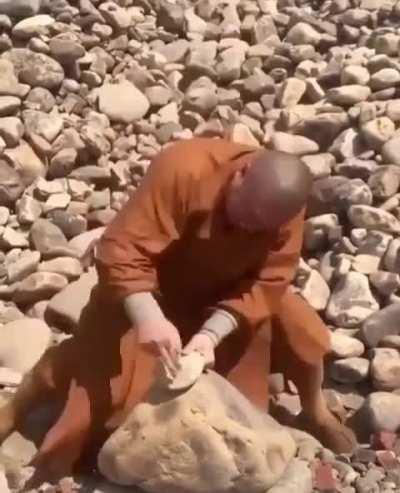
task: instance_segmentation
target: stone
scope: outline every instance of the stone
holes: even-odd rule
[[[367,100],[371,93],[370,87],[361,85],[354,84],[335,88],[328,90],[327,95],[328,100],[332,103],[341,105],[346,106],[352,106],[356,104]]]
[[[277,95],[277,103],[280,108],[286,108],[295,106],[299,103],[306,90],[306,84],[303,80],[292,77],[285,80],[280,89]]]
[[[312,473],[306,462],[295,458],[289,465],[285,473],[284,474],[273,487],[268,490],[268,493],[310,493],[312,490]]]
[[[334,323],[339,326],[351,328],[358,325],[379,309],[379,305],[371,293],[369,286],[368,279],[365,275],[355,272],[350,272],[340,278],[333,291],[326,310],[326,316]]]
[[[41,300],[50,299],[55,294],[60,291],[68,285],[68,281],[66,277],[59,274],[44,272],[37,272],[32,274],[31,274],[18,284],[13,296],[13,300],[18,304],[25,305],[34,303]]]
[[[49,168],[49,175],[54,178],[62,178],[68,176],[74,168],[76,163],[77,157],[78,155],[76,150],[72,148],[67,148],[61,150],[52,157]]]
[[[330,374],[333,379],[341,383],[349,383],[353,384],[358,383],[366,379],[369,373],[369,368],[370,364],[368,360],[363,358],[355,357],[337,360],[333,362],[330,368]]]
[[[232,478],[235,477],[236,488],[241,491],[254,492],[270,488],[280,479],[295,453],[296,445],[290,434],[268,415],[257,410],[232,386],[217,374],[211,372],[202,376],[187,392],[173,397],[158,387],[153,389],[147,402],[137,405],[122,426],[104,444],[98,456],[98,468],[106,478],[118,484],[133,485],[146,483],[145,489],[150,492],[188,490],[192,492],[209,491],[227,492],[232,490]],[[251,473],[242,472],[238,477],[236,463],[240,462],[253,464]],[[189,443],[193,445],[175,448],[177,443]],[[131,429],[140,429],[140,434],[132,435]],[[169,452],[165,455],[159,454],[160,447]],[[201,451],[194,445],[201,442]],[[233,447],[229,438],[235,436]]]
[[[374,73],[371,77],[370,82],[370,86],[372,90],[377,91],[391,87],[400,84],[400,72],[392,68],[384,68]]]
[[[217,89],[216,85],[207,77],[203,76],[197,79],[190,84],[185,93],[183,103],[183,108],[190,111],[197,112],[204,117],[209,115],[212,110],[218,105]]]
[[[318,45],[321,39],[320,33],[315,30],[312,26],[304,22],[299,22],[292,27],[288,32],[286,38],[286,42],[295,45]]]
[[[16,209],[18,221],[21,225],[32,224],[41,216],[42,211],[42,207],[39,201],[38,201],[31,196],[26,194],[22,196],[20,200],[18,201]]]
[[[319,151],[319,147],[317,143],[307,138],[302,136],[294,135],[282,132],[275,132],[272,136],[271,140],[272,148],[278,151],[286,152],[300,156],[317,153]]]
[[[99,110],[110,118],[111,121],[126,123],[131,123],[144,117],[149,109],[150,105],[145,95],[130,82],[126,79],[117,84],[106,84],[101,87],[98,93],[98,98]]]
[[[397,274],[391,272],[387,272],[380,270],[372,273],[369,277],[371,285],[383,296],[388,297],[397,291],[400,287],[400,276]]]
[[[79,39],[74,36],[70,36],[66,33],[64,34],[60,34],[52,38],[49,43],[49,48],[51,55],[63,65],[67,65],[72,63],[85,55],[85,48],[79,43]]]
[[[392,272],[400,274],[400,238],[395,238],[390,242],[385,255],[384,260],[384,264],[386,269]]]
[[[24,133],[24,127],[19,118],[15,117],[4,117],[0,119],[0,135],[4,140],[8,147],[14,147],[18,145]]]
[[[248,145],[256,147],[260,145],[258,141],[247,126],[241,123],[236,123],[228,130],[227,136],[230,140],[239,144]]]
[[[46,323],[39,319],[23,318],[4,324],[1,329],[2,335],[0,342],[0,366],[6,367],[23,374],[29,371],[39,359],[50,343],[51,335],[50,329]]]
[[[90,245],[101,237],[105,229],[104,227],[98,227],[100,228],[93,229],[75,237],[69,242],[69,246],[78,252],[79,259],[81,258],[87,250]]]
[[[46,168],[41,159],[37,155],[28,143],[21,141],[21,144],[12,149],[7,149],[4,153],[5,158],[11,163],[13,167],[20,175],[24,184],[26,185],[30,185],[39,177],[44,177],[46,173]]]
[[[400,388],[400,352],[396,349],[388,348],[376,349],[375,354],[371,362],[371,371],[372,383],[375,390],[382,391],[392,391]]]
[[[48,220],[44,219],[39,219],[31,226],[30,235],[31,241],[35,249],[39,251],[44,257],[54,257],[62,255],[71,255],[71,253],[77,255],[77,251],[73,247],[69,246],[66,238],[60,228]]]
[[[0,14],[3,14],[11,16],[24,17],[28,17],[36,15],[39,11],[42,1],[43,0],[0,0]]]
[[[369,177],[368,184],[374,196],[379,199],[387,199],[391,197],[396,193],[400,186],[400,168],[391,164],[386,166],[382,165]]]
[[[27,40],[33,37],[47,34],[48,30],[47,28],[56,22],[54,18],[49,15],[36,15],[22,20],[15,24],[12,30],[12,34],[17,38],[24,40]]]
[[[365,150],[365,145],[360,136],[354,129],[350,128],[343,131],[334,141],[328,151],[335,155],[335,157],[341,160],[349,159],[359,155]]]
[[[364,417],[363,424],[371,432],[378,432],[382,431],[395,432],[400,428],[400,396],[390,392],[372,392],[366,399],[359,413]]]
[[[336,358],[347,358],[358,357],[362,356],[365,350],[364,344],[356,338],[348,336],[342,333],[336,331],[331,333],[331,351],[332,355]]]
[[[341,214],[347,211],[350,206],[358,204],[371,205],[373,201],[372,192],[362,179],[349,179],[342,176],[333,176],[317,180],[314,182],[308,205],[309,214],[313,216],[322,214],[331,213]]]
[[[385,337],[391,335],[400,335],[400,328],[398,322],[400,315],[400,303],[395,303],[384,308],[378,312],[370,316],[364,321],[360,330],[360,337],[367,347],[372,348],[377,347],[380,341]]]
[[[320,311],[325,309],[328,303],[330,295],[330,290],[328,285],[319,272],[314,269],[310,271],[309,275],[304,277],[304,279],[301,283],[297,282],[300,288],[299,292],[301,295],[315,310]]]
[[[83,202],[70,202],[67,210],[57,209],[50,212],[48,216],[49,220],[59,228],[68,240],[77,237],[85,232],[86,232],[88,223],[87,218],[80,214],[87,214],[88,210],[87,204]],[[79,250],[69,246],[69,250],[72,248],[76,255],[79,255]],[[79,204],[79,210],[77,214],[74,210],[76,204]]]
[[[394,136],[395,132],[395,126],[393,122],[387,117],[382,117],[374,120],[369,121],[361,126],[361,135],[366,144],[370,147],[377,151],[379,151],[382,147],[390,138]]]
[[[2,58],[12,63],[21,81],[33,87],[42,87],[50,90],[59,88],[64,79],[65,75],[62,66],[55,60],[43,53],[37,53],[25,48],[14,48],[2,54]]]
[[[0,227],[0,247],[7,250],[14,248],[25,248],[29,246],[29,243],[26,237],[22,232],[15,230],[10,227],[6,226],[7,227]]]
[[[381,151],[382,157],[384,163],[392,164],[400,166],[400,157],[398,151],[400,143],[400,137],[395,136],[383,144]]]
[[[47,306],[45,314],[45,319],[49,324],[67,332],[75,332],[83,309],[89,301],[91,292],[93,288],[97,283],[97,274],[93,269],[88,272],[83,274],[78,280],[71,283],[52,298]]]
[[[14,169],[7,164],[4,160],[0,159],[0,206],[7,206],[15,203],[22,194],[24,189],[24,186],[20,176]]]
[[[345,86],[348,85],[365,85],[369,83],[370,77],[369,71],[365,67],[357,65],[348,65],[343,68],[341,75],[341,84]]]
[[[59,194],[53,194],[47,199],[45,204],[43,204],[43,214],[47,214],[55,210],[62,209],[66,209],[69,204],[71,200],[70,194],[66,193],[61,193]]]
[[[21,105],[21,101],[18,97],[12,96],[0,96],[0,117],[4,117],[8,116],[13,115],[17,112]]]
[[[29,93],[24,102],[24,105],[27,109],[39,111],[48,113],[55,108],[56,102],[55,98],[49,90],[42,87],[34,87]]]
[[[71,257],[59,257],[43,262],[38,265],[38,272],[51,272],[59,274],[64,276],[70,280],[78,278],[83,272],[83,268],[80,261],[78,259]]]
[[[21,252],[19,256],[15,260],[11,262],[6,265],[8,283],[12,284],[16,282],[21,281],[31,274],[37,271],[40,260],[40,253],[35,251],[26,250]]]
[[[390,213],[380,209],[366,205],[354,205],[349,208],[348,215],[350,221],[354,227],[373,229],[390,233],[400,233],[400,223],[398,219]]]
[[[314,180],[327,177],[331,174],[331,169],[335,162],[334,156],[328,153],[320,153],[322,154],[310,155],[305,155],[301,157],[302,162],[307,166]]]
[[[53,142],[63,129],[63,118],[55,112],[49,113],[33,110],[26,110],[22,112],[26,135],[38,135],[46,139],[49,143]]]
[[[378,256],[366,254],[355,255],[352,265],[353,270],[360,273],[368,275],[378,271],[381,260]]]

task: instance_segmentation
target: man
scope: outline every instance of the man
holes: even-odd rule
[[[174,374],[180,352],[200,351],[207,363],[233,383],[256,405],[267,409],[269,358],[271,353],[273,368],[281,371],[296,384],[310,430],[327,446],[338,452],[349,451],[355,443],[352,433],[338,422],[330,412],[322,394],[323,358],[329,347],[328,330],[315,312],[289,289],[300,255],[305,207],[312,181],[307,169],[298,158],[287,154],[257,149],[219,139],[199,139],[171,144],[155,158],[138,190],[109,226],[94,250],[99,282],[82,314],[79,329],[73,338],[47,351],[22,384],[14,399],[0,414],[0,434],[5,437],[32,405],[53,391],[56,396],[64,398],[63,411],[59,419],[46,435],[35,462],[46,479],[53,475],[68,473],[80,457],[90,438],[116,426],[123,415],[142,399],[153,380],[158,357]]]

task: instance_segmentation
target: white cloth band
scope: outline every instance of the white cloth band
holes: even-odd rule
[[[238,322],[234,316],[228,312],[221,309],[217,309],[204,323],[199,333],[206,333],[210,334],[215,337],[216,344],[218,344],[238,327]]]

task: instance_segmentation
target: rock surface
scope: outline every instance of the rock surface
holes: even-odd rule
[[[99,469],[108,479],[119,484],[131,485],[140,484],[148,491],[199,491],[212,490],[216,492],[232,491],[232,482],[234,490],[252,492],[269,489],[282,475],[294,455],[296,447],[291,435],[271,418],[252,407],[248,401],[223,379],[213,372],[202,376],[188,392],[173,398],[159,389],[153,389],[148,402],[138,405],[121,428],[108,439],[99,454]],[[244,464],[251,468],[251,474],[247,473]]]

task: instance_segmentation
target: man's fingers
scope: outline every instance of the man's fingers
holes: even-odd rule
[[[162,360],[172,377],[176,376],[178,370],[177,363],[175,363],[169,351],[166,346],[161,345],[159,348],[160,353],[161,357]]]

